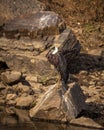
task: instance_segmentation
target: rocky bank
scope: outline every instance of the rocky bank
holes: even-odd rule
[[[73,33],[70,28],[66,26],[65,21],[59,16],[51,11],[52,17],[48,19],[54,22],[51,24],[45,21],[40,28],[38,19],[34,27],[32,21],[36,18],[41,18],[42,10],[53,10],[57,7],[56,13],[59,13],[59,10],[66,8],[66,1],[63,6],[63,2],[56,2],[52,1],[52,4],[48,1],[44,3],[37,1],[30,1],[32,2],[32,8],[27,8],[31,6],[31,2],[30,5],[25,2],[21,4],[17,1],[12,1],[7,7],[4,12],[4,6],[7,1],[2,1],[0,6],[2,6],[1,10],[0,35],[0,68],[1,66],[0,75],[0,106],[1,116],[5,115],[1,121],[4,124],[15,124],[19,122],[23,122],[30,121],[30,117],[33,109],[44,96],[44,95],[51,86],[57,85],[57,73],[55,69],[46,60],[45,56],[50,47],[58,44],[58,46],[67,40],[71,42],[76,42],[76,38],[72,35]],[[79,56],[69,65],[69,69],[72,74],[70,78],[71,80],[69,84],[69,95],[70,93],[70,87],[73,83],[77,82],[76,88],[78,88],[76,95],[71,99],[76,99],[77,93],[84,93],[85,97],[81,96],[79,102],[86,97],[86,105],[84,110],[78,115],[77,119],[73,119],[70,123],[88,127],[101,128],[104,124],[103,118],[104,116],[104,79],[104,57],[103,53],[104,49],[103,42],[103,33],[104,27],[102,22],[99,26],[96,22],[96,27],[90,23],[84,24],[83,25],[81,21],[79,22],[72,19],[71,25],[69,21],[68,23],[74,31],[76,35],[81,42],[82,50]],[[53,119],[59,119],[62,121],[66,121],[66,117],[63,111],[58,110],[55,108],[60,108],[60,100],[57,100],[56,106],[54,109],[54,100],[51,98],[48,102],[50,103],[45,102],[36,117],[43,117],[47,118],[47,111],[50,111],[50,115],[48,115],[48,118]],[[57,95],[57,90],[53,90],[52,97],[56,97],[56,99],[60,99],[58,93]],[[57,117],[52,117],[54,112]],[[72,92],[76,90],[72,86]],[[78,89],[79,84],[82,90]],[[40,15],[37,11],[41,11]],[[20,25],[24,28],[20,29]],[[23,25],[25,19],[26,23]],[[33,14],[30,16],[30,12]],[[66,14],[67,16],[67,12],[65,9]],[[73,20],[75,21],[73,25]],[[9,22],[6,20],[10,20]],[[44,114],[43,109],[45,112]]]

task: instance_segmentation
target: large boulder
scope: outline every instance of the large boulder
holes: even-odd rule
[[[85,98],[83,93],[81,89],[77,84],[73,83],[72,82],[69,86],[69,89],[67,90],[65,94],[61,94],[59,87],[57,87],[57,84],[54,85],[49,88],[49,89],[38,102],[36,106],[31,109],[30,108],[29,114],[31,118],[35,118],[47,120],[58,121],[64,122],[69,121],[75,118],[79,115],[81,111],[85,109],[86,105],[85,102]]]
[[[29,36],[29,37],[34,39],[49,35],[54,35],[58,34],[64,30],[65,28],[65,24],[63,20],[59,17],[59,15],[53,12],[49,11],[37,11],[39,12],[34,12],[34,13],[19,17],[12,20],[7,23],[3,26],[3,35],[7,36],[5,37],[14,38],[18,38],[22,36]]]

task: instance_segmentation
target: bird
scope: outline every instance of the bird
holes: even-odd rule
[[[70,41],[67,41],[60,45],[59,47],[55,46],[54,46],[50,49],[46,55],[47,58],[50,63],[55,67],[59,74],[59,77],[61,78],[58,79],[60,83],[61,80],[62,85],[62,89],[65,93],[66,90],[68,90],[68,84],[67,86],[68,82],[69,74],[70,73],[68,69],[68,65],[72,63],[70,62],[75,59],[74,58],[80,53],[81,46],[78,40],[74,40]]]

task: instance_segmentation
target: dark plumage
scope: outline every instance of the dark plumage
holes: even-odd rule
[[[67,64],[65,56],[61,54],[63,53],[59,52],[56,52],[54,55],[53,53],[55,49],[54,48],[56,47],[53,48],[48,52],[47,57],[50,63],[55,66],[55,67],[60,74],[61,76],[61,80],[65,82],[66,84],[68,79],[67,68]]]
[[[45,56],[47,57],[49,62],[53,65],[54,65],[58,72],[60,73],[61,77],[62,85],[63,83],[65,88],[66,86],[66,90],[68,88],[67,85],[67,83],[69,75],[68,68],[68,63],[69,65],[71,61],[79,54],[81,47],[79,43],[79,41],[74,41],[70,43],[68,42],[66,42],[58,48],[57,47],[53,47],[53,48],[49,50],[48,54]]]

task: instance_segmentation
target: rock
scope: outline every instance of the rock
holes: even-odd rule
[[[14,19],[5,24],[3,28],[3,32],[4,32],[6,37],[15,38],[23,36],[29,36],[31,38],[40,38],[44,36],[46,36],[58,34],[64,30],[65,28],[65,24],[63,20],[58,16],[59,15],[55,13],[50,11],[37,11],[39,12],[35,12],[31,14],[27,15],[17,18]]]
[[[48,120],[59,121],[65,122],[77,117],[80,112],[84,109],[85,109],[85,98],[82,91],[79,86],[72,83],[73,84],[70,84],[69,88],[65,94],[60,96],[60,91],[61,90],[57,89],[57,85],[56,84],[50,87],[49,89],[38,102],[35,107],[34,106],[31,110],[30,108],[29,114],[31,118],[36,118]]]
[[[7,115],[13,116],[15,114],[13,105],[12,107],[5,107],[5,111]]]
[[[95,49],[88,51],[88,54],[92,55],[96,55],[100,57],[102,54],[103,49]]]
[[[17,95],[15,94],[7,94],[6,99],[6,104],[12,106],[14,106],[16,103],[15,98],[16,100]]]
[[[35,83],[36,84],[33,84],[32,89],[34,92],[35,93],[39,93],[37,92],[41,93],[42,92],[41,88],[45,87],[43,86],[39,83]]]
[[[64,30],[60,35],[58,39],[58,42],[61,44],[65,43],[66,41],[71,40],[75,40],[77,42],[74,37],[75,37],[75,35],[73,35],[72,30],[71,30],[68,28]],[[72,37],[74,38],[70,39],[71,36],[74,36]],[[69,42],[73,43],[71,41]]]
[[[8,100],[6,103],[6,105],[11,106],[15,106],[16,102],[15,100]]]
[[[15,94],[7,94],[6,99],[7,100],[13,100],[18,96]]]
[[[30,81],[31,82],[35,82],[36,84],[37,80],[37,77],[33,75],[27,75],[25,79],[29,82]]]
[[[0,19],[1,17],[0,21],[0,25],[2,25],[9,20],[14,18],[15,17],[25,14],[27,14],[34,11],[45,10],[46,8],[46,6],[41,2],[37,0],[25,1],[26,0],[21,1],[15,0],[16,1],[12,0],[10,1],[12,2],[10,2],[6,0],[2,0],[4,1],[0,1]]]
[[[103,128],[103,126],[101,126],[101,125],[97,123],[93,120],[91,118],[83,117],[79,117],[81,118],[71,120],[70,123],[74,125],[77,125],[87,127],[98,129]]]
[[[0,84],[0,91],[6,88],[6,87],[1,81]]]
[[[22,96],[17,98],[16,101],[16,106],[20,108],[29,108],[32,103],[33,103],[34,99],[32,96],[28,95],[29,96]]]
[[[5,71],[7,72],[3,72],[1,75],[1,79],[4,83],[8,84],[12,84],[16,83],[20,80],[21,76],[21,73],[16,71]]]
[[[0,106],[5,105],[5,100],[1,98],[0,99]]]
[[[65,112],[66,114],[67,112],[68,117],[67,118],[69,121],[74,118],[75,118],[79,115],[82,110],[86,109],[85,98],[85,97],[82,90],[78,84],[72,83],[70,85],[69,83],[69,88],[65,94],[64,96],[65,100],[64,103],[67,102],[65,106],[63,105],[64,106],[63,108]],[[65,110],[67,109],[65,107],[67,107],[70,106],[66,112]]]
[[[54,85],[50,87],[48,91],[48,93],[47,91],[39,101],[36,106],[37,107],[33,107],[31,110],[30,108],[29,114],[31,118],[36,118],[50,120],[61,120],[61,116],[59,114],[60,110],[58,109],[60,109],[60,105],[61,99],[58,92],[57,93],[56,85]]]
[[[27,111],[25,110],[23,110],[15,109],[15,113],[18,117],[20,123],[23,123],[30,122],[30,119]]]
[[[16,92],[19,93],[28,93],[30,89],[29,90],[29,86],[23,85],[22,83],[18,83],[18,84],[16,88]]]

